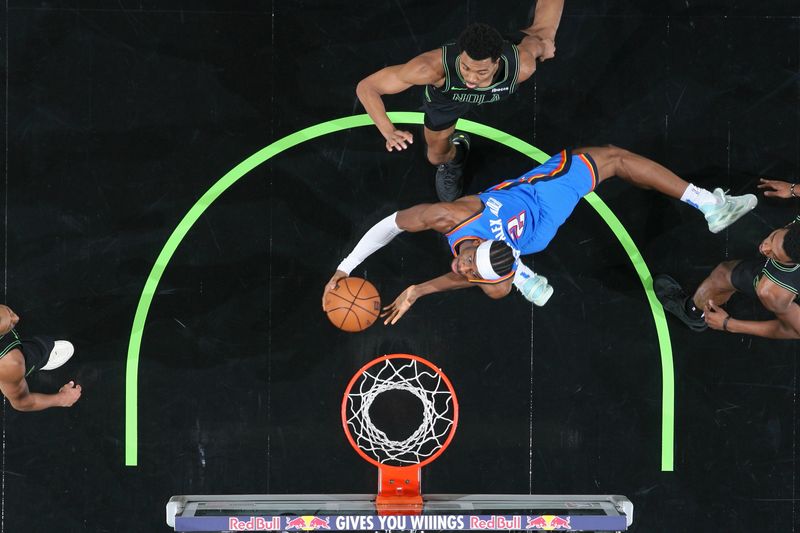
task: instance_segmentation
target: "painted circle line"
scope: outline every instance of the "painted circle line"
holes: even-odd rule
[[[331,120],[309,127],[277,140],[249,157],[228,172],[208,189],[184,216],[170,236],[158,256],[144,285],[135,313],[127,351],[125,386],[125,466],[138,466],[138,367],[141,344],[147,316],[158,285],[175,251],[189,231],[204,212],[227,189],[258,166],[286,150],[307,141],[329,134],[352,128],[374,125],[368,115],[364,114]],[[584,198],[597,212],[614,234],[627,254],[643,286],[656,329],[662,372],[661,471],[674,470],[674,373],[671,343],[663,308],[655,297],[651,275],[641,254],[625,228],[613,212],[595,193],[591,192]],[[476,122],[462,119],[458,123],[458,129],[493,140],[542,164],[549,156],[527,142],[502,131]],[[396,124],[423,124],[423,114],[418,112],[389,112],[389,118]]]

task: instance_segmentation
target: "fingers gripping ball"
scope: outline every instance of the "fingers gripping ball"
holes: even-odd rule
[[[376,288],[369,281],[356,277],[350,277],[339,280],[337,288],[326,293],[325,300],[327,316],[334,326],[348,332],[357,332],[362,331],[374,323],[379,314],[381,307],[380,297]]]

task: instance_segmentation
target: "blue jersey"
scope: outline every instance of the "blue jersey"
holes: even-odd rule
[[[558,228],[568,218],[578,201],[596,187],[597,177],[596,165],[588,154],[572,154],[564,150],[539,166],[512,180],[505,181],[479,194],[483,206],[481,210],[446,233],[452,253],[457,256],[459,243],[470,239],[506,241],[518,255],[526,255],[542,251],[554,237]]]

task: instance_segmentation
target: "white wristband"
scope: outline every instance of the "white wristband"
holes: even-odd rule
[[[397,211],[374,225],[361,239],[353,250],[340,264],[337,269],[348,274],[368,257],[373,253],[387,244],[398,235],[404,231],[396,225],[396,221]]]
[[[525,281],[536,275],[535,273],[520,260],[517,260],[517,269],[514,277],[513,284],[515,286],[520,290]]]

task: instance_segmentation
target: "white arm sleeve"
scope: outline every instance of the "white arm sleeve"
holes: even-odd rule
[[[346,273],[349,275],[351,271],[373,253],[387,244],[398,235],[404,231],[396,225],[396,219],[397,211],[382,220],[372,227],[361,239],[353,250],[340,264],[337,269]]]

